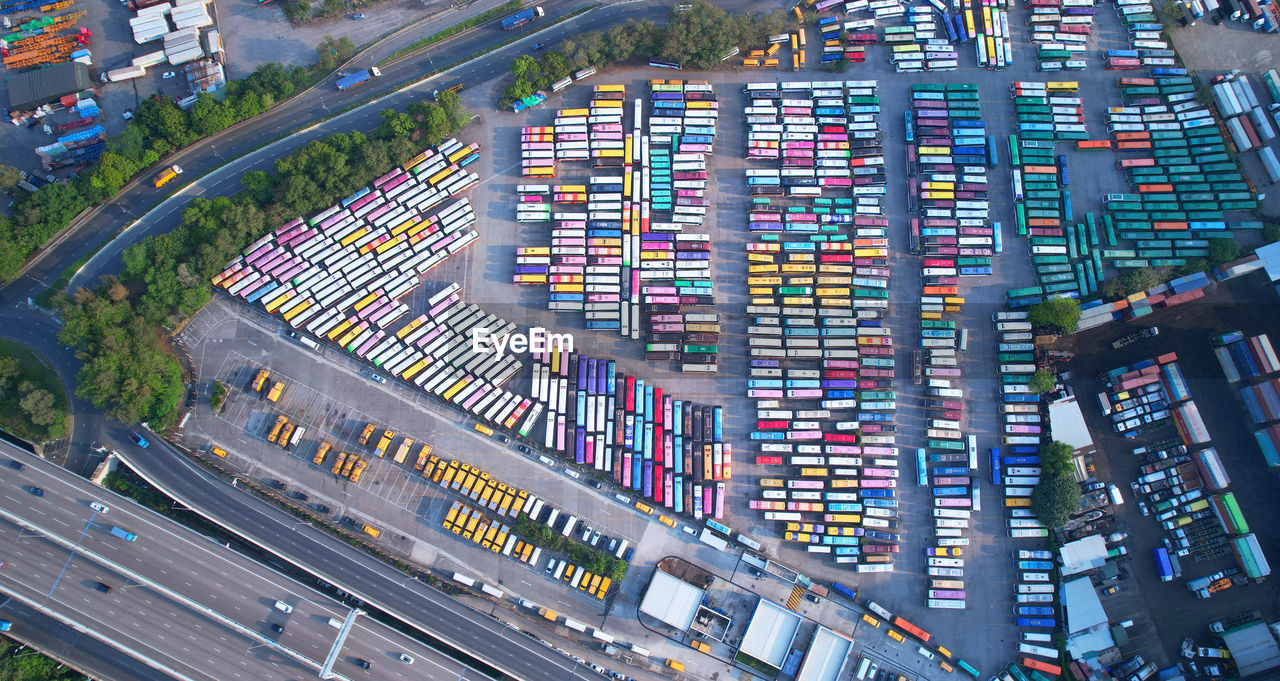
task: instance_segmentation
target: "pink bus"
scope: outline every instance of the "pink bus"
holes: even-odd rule
[[[889,478],[877,478],[875,479],[865,479],[860,481],[860,487],[871,489],[889,489],[896,488],[896,481]]]
[[[878,478],[898,478],[898,471],[895,469],[879,468],[866,467],[862,469],[863,476]],[[867,481],[863,481],[863,485],[866,486]]]
[[[959,508],[970,508],[972,504],[970,497],[940,497],[934,499],[934,507]]]

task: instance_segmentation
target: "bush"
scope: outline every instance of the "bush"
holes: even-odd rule
[[[1069,445],[1058,440],[1040,447],[1040,456],[1042,471],[1047,476],[1071,476],[1074,469],[1071,460],[1074,449]]]
[[[218,412],[221,406],[224,401],[228,391],[228,386],[224,383],[220,381],[215,381],[210,397],[211,411]]]

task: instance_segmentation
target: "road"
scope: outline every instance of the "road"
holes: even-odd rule
[[[345,619],[347,607],[189,529],[8,444],[2,445],[5,474],[0,484],[0,534],[7,548],[0,588],[22,603],[45,611],[79,631],[143,660],[166,677],[197,680],[242,677],[261,679],[291,679],[316,674],[340,632],[329,624],[330,618]],[[358,617],[336,659],[335,670],[343,678],[417,678],[482,678],[482,674],[368,617]],[[109,533],[113,525],[138,535],[132,542]],[[396,659],[402,651],[414,659],[410,666]],[[355,665],[356,657],[371,662],[369,671]],[[106,513],[90,508],[93,500],[106,505]],[[274,606],[279,600],[291,606],[287,613]],[[106,594],[94,588],[99,582],[111,588]],[[15,471],[11,461],[21,461],[24,468]],[[20,630],[26,623],[14,616]]]

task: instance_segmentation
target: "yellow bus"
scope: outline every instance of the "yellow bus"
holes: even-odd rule
[[[1075,81],[1060,81],[1054,82],[1052,81],[1047,83],[1046,88],[1050,92],[1077,92],[1079,85],[1079,83]]]
[[[356,312],[360,311],[365,307],[373,302],[381,295],[380,292],[375,291],[370,293],[356,303],[353,307]]]
[[[349,246],[369,232],[369,228],[365,227],[360,227],[354,231],[341,241],[340,244],[343,248]]]
[[[806,32],[804,28],[800,27],[797,32],[799,39],[799,47],[803,50],[806,46]]]
[[[332,341],[337,339],[341,335],[345,333],[352,324],[354,318],[348,318],[342,322],[328,333],[327,338]]]
[[[296,305],[283,315],[284,321],[290,321],[299,314],[310,308],[315,303],[309,299]]]
[[[594,85],[593,92],[597,93],[604,92],[625,92],[625,86],[621,84],[599,84],[601,85]]]
[[[785,274],[810,274],[816,271],[815,265],[811,263],[800,263],[791,262],[781,265],[781,272]]]
[[[283,292],[279,295],[274,297],[263,306],[267,313],[274,313],[279,307],[293,298],[297,293],[291,290]]]
[[[758,67],[761,65],[758,59],[751,58],[743,59],[742,67]]]

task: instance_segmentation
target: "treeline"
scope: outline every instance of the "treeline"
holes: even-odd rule
[[[1209,240],[1208,257],[1196,257],[1187,259],[1186,264],[1176,267],[1145,267],[1127,271],[1102,283],[1100,287],[1100,293],[1103,298],[1111,301],[1118,300],[1132,294],[1146,291],[1160,284],[1173,279],[1208,270],[1238,259],[1242,256],[1242,248],[1232,239],[1215,238]]]
[[[414,102],[406,112],[383,110],[381,126],[369,136],[359,132],[339,133],[311,143],[276,162],[274,172],[250,171],[242,175],[244,190],[232,198],[193,199],[183,211],[181,222],[171,232],[142,239],[125,250],[120,276],[106,278],[92,290],[82,289],[56,300],[65,321],[60,341],[77,348],[84,365],[78,377],[77,393],[122,422],[148,421],[156,429],[173,424],[184,389],[182,370],[169,349],[166,330],[177,329],[212,297],[210,280],[249,243],[296,216],[315,213],[411,158],[425,146],[435,144],[461,129],[471,118],[454,93],[442,93],[440,103]]]
[[[651,58],[680,64],[688,70],[709,70],[715,68],[734,47],[765,47],[768,35],[788,32],[795,27],[782,12],[734,16],[703,0],[696,0],[686,11],[671,11],[667,25],[660,26],[649,20],[629,20],[603,30],[589,31],[563,41],[537,58],[527,55],[514,59],[511,69],[513,80],[504,91],[500,106],[504,108],[511,103],[564,78],[573,71],[593,66],[599,68],[637,58]]]
[[[111,140],[95,166],[69,181],[46,184],[34,193],[18,192],[11,217],[0,215],[0,282],[14,279],[26,259],[85,209],[116,196],[122,187],[142,171],[173,151],[268,110],[275,104],[310,86],[315,80],[355,54],[355,47],[348,38],[339,39],[327,38],[318,49],[319,62],[309,69],[272,63],[264,65],[245,79],[228,82],[224,99],[201,93],[189,111],[181,110],[171,98],[157,94],[143,101],[137,108],[134,117],[119,136]]]
[[[52,370],[43,366],[41,361],[27,349],[15,343],[4,341],[0,343],[0,424],[11,432],[32,442],[41,443],[60,438],[66,434],[66,401],[61,386]]]

